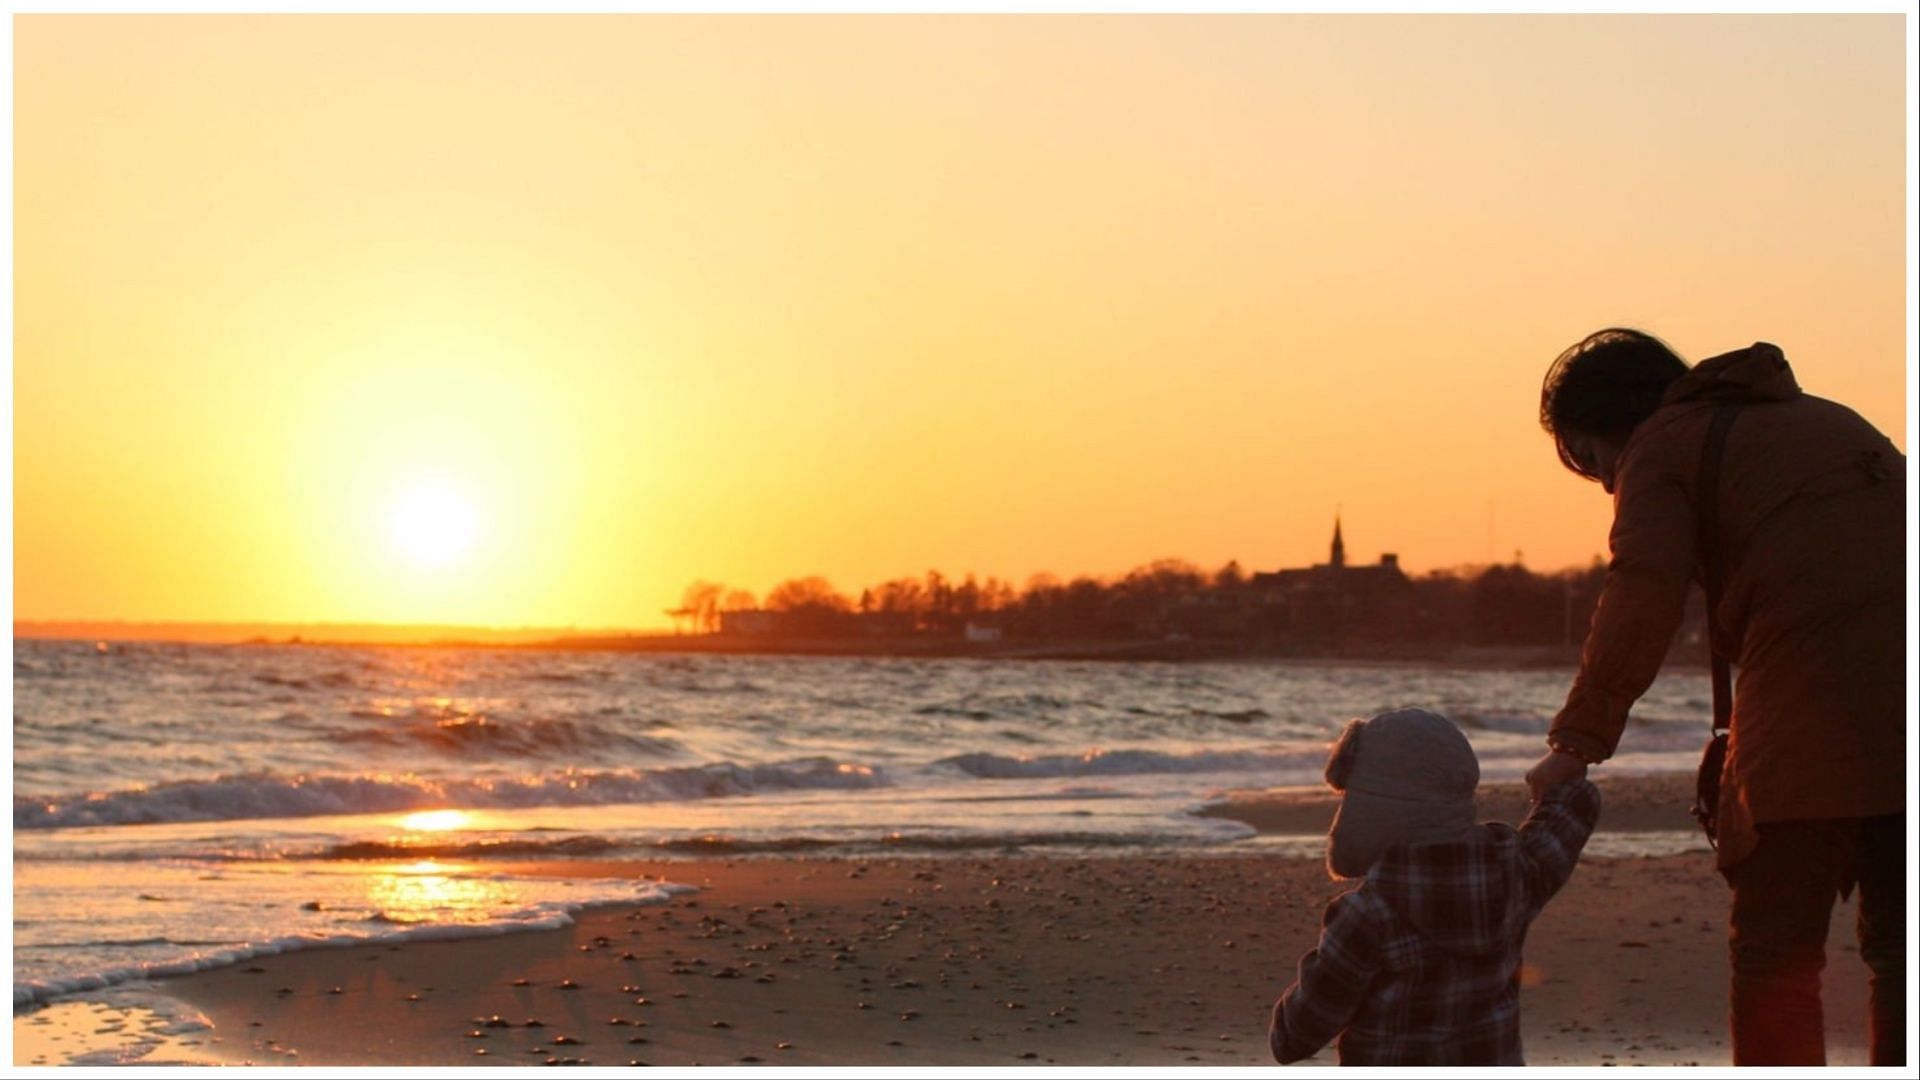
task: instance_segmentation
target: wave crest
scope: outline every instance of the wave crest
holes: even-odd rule
[[[370,727],[337,734],[337,741],[393,747],[423,747],[448,756],[538,756],[563,757],[595,753],[619,752],[659,757],[681,750],[683,745],[672,739],[616,733],[594,722],[561,717],[508,722],[480,714],[454,713],[432,716],[395,728]]]
[[[47,798],[15,795],[14,826],[19,829],[215,821],[397,812],[443,807],[495,809],[672,801],[752,794],[756,792],[825,789],[853,790],[889,786],[890,781],[874,767],[819,757],[756,765],[726,763],[645,770],[592,771],[565,769],[525,778],[437,780],[413,776],[244,774],[70,797]]]
[[[980,779],[1019,779],[1160,773],[1233,772],[1313,767],[1325,757],[1324,745],[1292,750],[1266,751],[1207,751],[1175,753],[1138,749],[1107,750],[1093,749],[1080,754],[1014,756],[977,752],[944,758],[936,763]]]

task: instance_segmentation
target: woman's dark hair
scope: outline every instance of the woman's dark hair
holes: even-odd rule
[[[1583,461],[1569,449],[1569,440],[1582,436],[1622,440],[1658,408],[1668,387],[1688,370],[1684,361],[1660,340],[1641,331],[1617,327],[1595,331],[1561,353],[1549,368],[1542,385],[1540,418],[1543,428],[1553,437],[1560,460],[1571,472],[1598,481],[1591,463]]]

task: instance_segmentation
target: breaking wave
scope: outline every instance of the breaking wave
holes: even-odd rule
[[[1078,754],[1014,756],[985,753],[969,753],[947,757],[936,763],[981,779],[1022,779],[1167,773],[1235,772],[1315,768],[1327,752],[1323,744],[1270,751],[1207,751],[1176,753],[1139,749],[1104,750],[1094,749]]]
[[[409,776],[244,774],[63,798],[14,797],[14,826],[19,829],[240,820],[397,812],[451,806],[473,809],[603,805],[736,796],[766,792],[822,789],[855,790],[887,786],[891,782],[875,767],[820,758],[747,766],[726,763],[645,770],[590,771],[569,769],[523,778],[469,778],[438,780]]]

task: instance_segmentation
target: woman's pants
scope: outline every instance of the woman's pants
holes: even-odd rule
[[[1731,940],[1733,1064],[1738,1065],[1823,1065],[1825,1053],[1820,981],[1833,902],[1856,886],[1860,889],[1858,924],[1860,952],[1870,971],[1871,1064],[1904,1065],[1905,814],[1861,818],[1764,823],[1758,827],[1759,843],[1751,855],[1725,873],[1733,891]]]

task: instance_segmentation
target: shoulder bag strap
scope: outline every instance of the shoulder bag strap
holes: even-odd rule
[[[1696,540],[1706,598],[1706,623],[1712,673],[1713,733],[1718,735],[1730,729],[1732,706],[1730,660],[1724,647],[1717,619],[1725,573],[1719,534],[1719,477],[1728,431],[1742,406],[1738,403],[1723,403],[1716,407],[1708,431],[1702,456],[1696,493],[1698,534]]]

